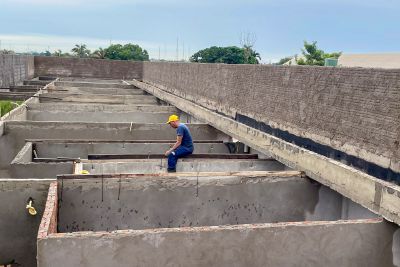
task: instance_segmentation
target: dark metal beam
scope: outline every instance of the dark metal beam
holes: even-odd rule
[[[38,143],[60,143],[64,144],[69,143],[91,143],[89,144],[97,143],[136,143],[140,144],[151,143],[168,143],[172,144],[176,142],[176,140],[102,140],[80,139],[72,140],[70,139],[28,139],[24,140],[27,142]],[[208,143],[212,144],[219,143],[223,143],[223,141],[219,140],[195,140],[192,142],[197,143]]]

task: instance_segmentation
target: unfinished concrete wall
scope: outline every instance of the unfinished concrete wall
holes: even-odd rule
[[[7,153],[0,153],[0,168],[7,168],[16,155],[25,144],[25,139],[68,139],[105,140],[175,140],[176,131],[164,123],[162,124],[99,123],[43,122],[21,121],[9,121],[4,124],[3,136],[0,139],[0,151],[7,151]],[[223,133],[205,124],[189,124],[194,140],[227,140],[230,138]]]
[[[0,266],[13,261],[24,266],[36,266],[36,240],[40,222],[45,206],[50,180],[38,180],[28,179],[24,180],[4,179],[0,179],[0,201],[1,205],[0,214]],[[31,216],[26,209],[29,198],[33,199],[33,205],[37,211],[37,215]]]
[[[338,220],[347,218],[342,216],[342,202],[343,196],[319,184],[311,183],[308,179],[300,177],[300,173],[294,172],[277,172],[268,176],[253,178],[243,175],[221,177],[215,176],[163,177],[138,177],[131,179],[119,179],[117,174],[114,178],[75,180],[65,179],[59,182],[59,193],[61,201],[59,207],[59,219],[58,228],[60,232],[93,231],[108,231],[124,229],[139,229],[243,224],[285,222],[311,220]],[[375,217],[371,212],[357,205],[364,213],[358,218]],[[326,199],[323,195],[330,195]]]
[[[340,68],[268,66],[243,65],[164,63],[145,63],[143,81],[154,84],[167,91],[193,101],[205,107],[225,114],[241,122],[316,152],[357,167],[373,175],[389,179],[398,178],[394,172],[400,172],[400,105],[400,70]]]
[[[79,77],[99,78],[122,79],[141,79],[142,75],[143,66],[142,62],[111,60],[90,59],[72,58],[50,57],[46,57],[34,56],[35,75],[38,76],[42,75],[45,76],[51,76],[62,77],[66,76]]]
[[[10,85],[14,85],[26,79],[31,79],[34,74],[34,58],[31,56],[6,55],[5,55],[0,55],[0,88],[10,87]]]
[[[68,234],[53,234],[46,238],[38,240],[38,266],[77,266],[84,265],[88,267],[95,266],[152,266],[156,267],[173,266],[230,266],[252,266],[256,267],[273,266],[327,266],[393,266],[393,236],[396,230],[396,226],[377,220],[362,220],[356,221],[289,223],[241,225],[235,226],[201,227],[185,228],[137,230],[122,230],[111,233],[101,232],[95,233],[87,232]]]

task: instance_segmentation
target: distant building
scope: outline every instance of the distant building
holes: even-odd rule
[[[338,62],[338,66],[343,67],[354,67],[377,68],[400,68],[400,53],[378,53],[374,54],[342,54],[339,58]]]

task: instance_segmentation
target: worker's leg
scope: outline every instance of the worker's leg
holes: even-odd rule
[[[170,171],[174,171],[176,170],[176,166],[178,159],[186,156],[193,153],[193,150],[190,150],[184,147],[179,147],[173,151],[168,157],[168,170]]]

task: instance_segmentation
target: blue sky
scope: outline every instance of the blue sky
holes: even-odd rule
[[[214,45],[220,46],[235,45],[240,46],[240,37],[242,33],[249,33],[255,36],[255,49],[260,52],[264,63],[277,61],[281,57],[300,53],[303,41],[318,41],[319,46],[327,52],[338,51],[349,53],[400,52],[400,0],[371,1],[365,0],[239,0],[106,0],[0,0],[0,38],[2,48],[11,49],[22,52],[28,50],[42,51],[47,49],[69,51],[75,43],[86,43],[90,48],[105,47],[112,43],[122,43],[133,42],[139,44],[149,51],[151,57],[158,58],[175,59],[177,38],[179,39],[179,58],[186,57],[200,49]]]

